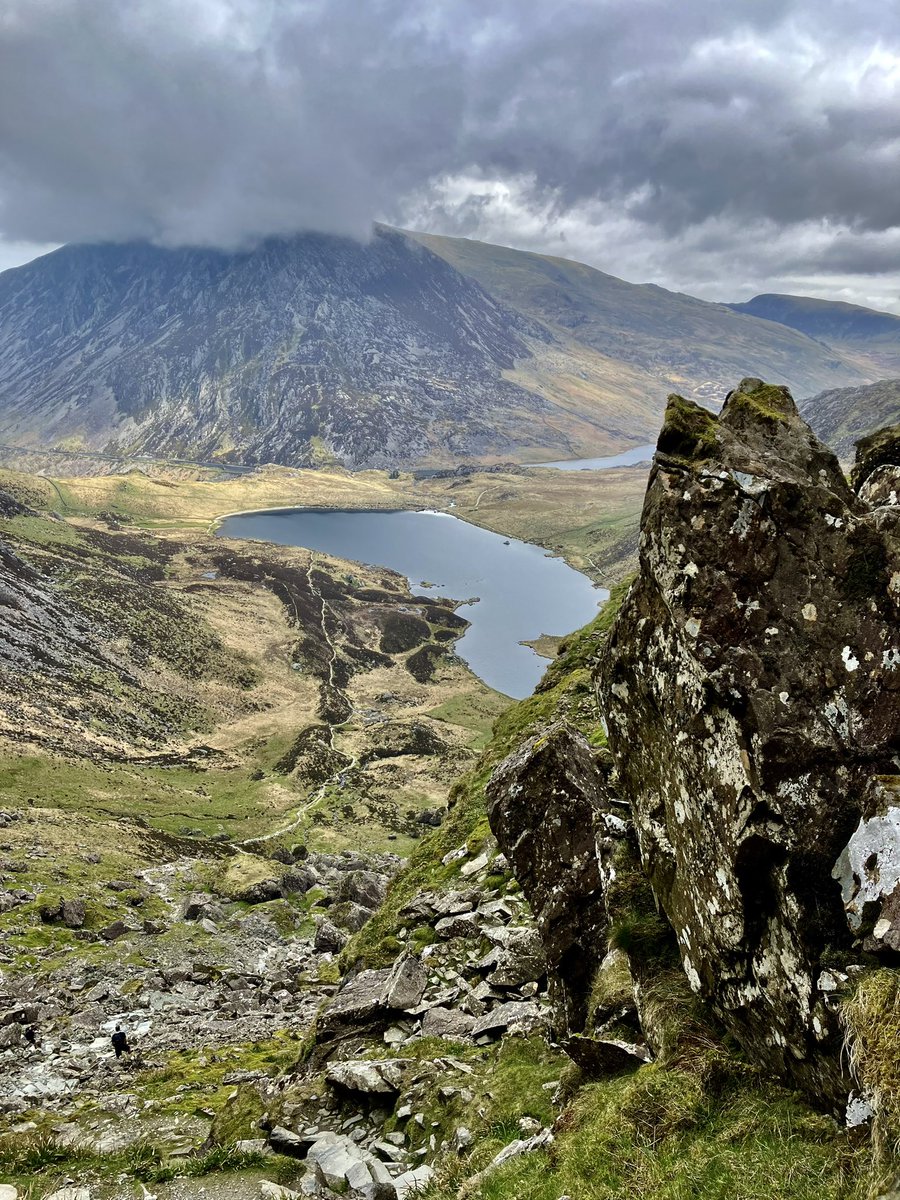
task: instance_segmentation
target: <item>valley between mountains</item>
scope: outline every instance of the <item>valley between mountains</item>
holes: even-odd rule
[[[748,1200],[865,1200],[886,1193],[897,1171],[897,827],[898,429],[888,428],[861,442],[849,484],[832,452],[814,437],[785,388],[745,378],[719,414],[671,396],[652,467],[563,473],[518,466],[432,474],[265,469],[229,475],[219,468],[145,462],[134,469],[69,453],[82,473],[0,472],[2,573],[0,841],[4,962],[0,982],[0,1173],[28,1200],[198,1200],[202,1197],[525,1200],[726,1197]],[[450,599],[411,595],[399,575],[309,551],[217,538],[210,523],[225,511],[303,502],[336,507],[441,507],[555,549],[613,589],[597,619],[561,641],[535,694],[515,704],[482,685],[452,653],[465,621]],[[121,1023],[133,1052],[117,1060],[108,1039]]]

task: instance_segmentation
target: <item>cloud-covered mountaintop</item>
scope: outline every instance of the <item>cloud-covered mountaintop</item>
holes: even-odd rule
[[[315,230],[365,236],[378,217],[583,257],[615,272],[703,289],[729,274],[728,292],[774,276],[839,281],[879,278],[869,299],[882,304],[900,268],[898,120],[900,89],[900,11],[872,0],[849,6],[833,0],[748,0],[724,6],[696,0],[491,0],[145,0],[5,0],[0,14],[0,231],[5,238],[44,242],[147,238],[165,243],[235,246],[265,235]]]

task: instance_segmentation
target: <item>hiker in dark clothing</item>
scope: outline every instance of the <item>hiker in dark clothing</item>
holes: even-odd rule
[[[112,1043],[117,1060],[124,1054],[130,1054],[131,1050],[128,1042],[126,1033],[118,1025],[111,1038]]]

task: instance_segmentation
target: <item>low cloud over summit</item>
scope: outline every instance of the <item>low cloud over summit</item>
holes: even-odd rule
[[[365,236],[374,218],[497,240],[585,259],[610,271],[731,298],[774,279],[873,303],[890,304],[900,290],[900,12],[880,3],[747,2],[594,0],[181,0],[4,0],[0,5],[0,233],[10,243],[145,238],[171,244],[239,245],[263,236],[311,229]]]

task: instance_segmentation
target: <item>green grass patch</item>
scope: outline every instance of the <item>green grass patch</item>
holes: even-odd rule
[[[489,1173],[480,1186],[468,1192],[470,1200],[555,1200],[566,1194],[573,1200],[735,1200],[864,1200],[869,1181],[867,1151],[857,1146],[830,1120],[777,1086],[731,1082],[711,1090],[695,1072],[649,1065],[634,1074],[584,1086],[558,1121],[556,1141],[549,1151],[528,1155]],[[467,1164],[444,1163],[438,1184],[427,1194],[433,1200],[451,1200],[461,1182],[494,1147],[479,1148]]]

